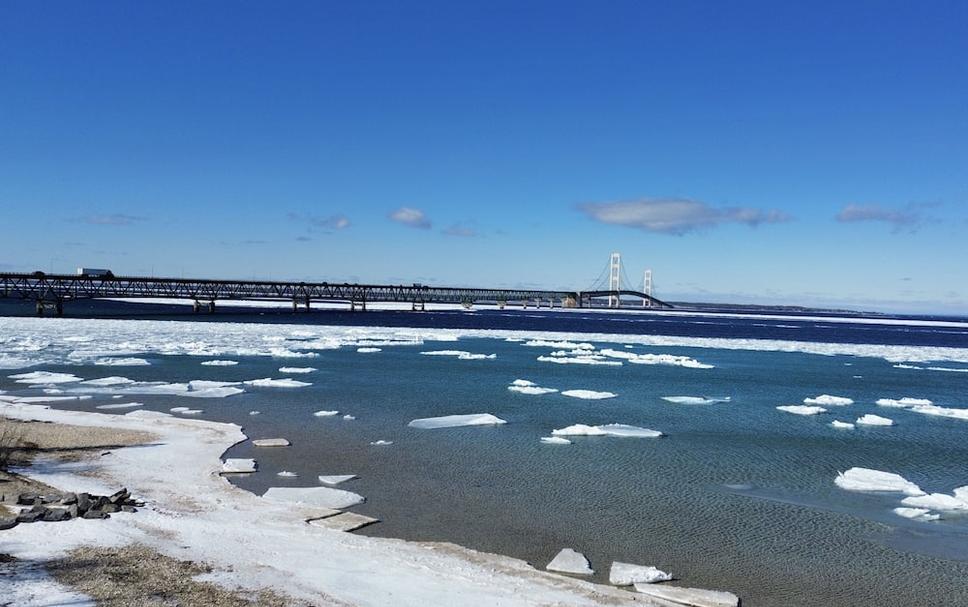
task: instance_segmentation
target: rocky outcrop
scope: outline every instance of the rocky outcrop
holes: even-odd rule
[[[20,523],[49,522],[67,521],[75,518],[94,519],[104,519],[117,512],[136,512],[138,507],[144,506],[144,502],[132,499],[126,488],[108,496],[103,496],[86,493],[72,493],[54,496],[38,494],[20,494],[15,503],[22,507],[15,519],[8,520],[5,525],[0,525],[0,529],[12,527]]]

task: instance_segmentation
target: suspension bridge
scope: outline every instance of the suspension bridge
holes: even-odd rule
[[[343,302],[352,310],[366,310],[367,303],[397,302],[409,303],[414,311],[424,311],[428,303],[463,304],[466,308],[479,303],[499,306],[584,308],[589,307],[621,307],[625,301],[645,308],[673,306],[652,296],[652,271],[646,270],[641,289],[632,288],[624,272],[620,254],[613,252],[605,269],[588,289],[581,291],[431,286],[421,284],[395,285],[291,281],[200,279],[117,276],[108,270],[86,271],[79,269],[78,274],[18,273],[0,273],[0,297],[34,301],[38,316],[48,312],[63,315],[66,302],[89,299],[186,299],[192,301],[194,312],[214,312],[217,301],[247,300],[292,302],[294,312],[309,309],[314,302]]]

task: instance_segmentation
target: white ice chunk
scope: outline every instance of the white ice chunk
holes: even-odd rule
[[[277,472],[277,476],[281,477],[294,478],[299,476],[295,473],[290,471],[284,471]]]
[[[252,411],[250,411],[249,414],[251,416],[260,415],[261,413],[260,411],[254,410]]]
[[[368,443],[371,445],[376,446],[385,446],[392,445],[394,441],[389,441],[381,439],[379,440]]]
[[[239,385],[241,382],[220,381],[202,380],[193,380],[188,382],[189,390],[195,390],[199,391],[208,389]]]
[[[968,510],[968,503],[954,496],[941,493],[933,493],[928,495],[914,496],[904,498],[901,503],[907,506],[917,508],[923,508],[948,512],[955,511],[963,511]]]
[[[618,395],[614,393],[605,391],[596,391],[580,389],[573,390],[567,390],[560,393],[565,396],[582,399],[596,400],[603,399],[613,398]]]
[[[229,458],[224,461],[222,468],[222,473],[251,473],[256,471],[257,467],[256,460],[248,458]]]
[[[128,403],[121,403],[101,405],[94,407],[97,409],[106,410],[119,409],[134,408],[143,406],[143,403],[135,402],[130,402]]]
[[[55,384],[79,382],[83,379],[68,373],[57,373],[45,371],[36,371],[32,372],[24,373],[7,376],[16,380],[16,383],[29,384]]]
[[[309,487],[301,488],[279,487],[271,487],[263,494],[264,498],[282,502],[289,502],[303,505],[337,509],[347,508],[361,503],[366,500],[362,496],[352,492],[326,487]]]
[[[67,401],[82,400],[87,400],[91,398],[88,394],[83,396],[46,396],[24,397],[19,397],[11,399],[11,401],[20,404],[41,404]]]
[[[440,350],[438,351],[427,351],[421,352],[422,355],[433,356],[442,356],[455,357],[461,360],[472,360],[495,359],[497,354],[490,354],[488,355],[457,350]]]
[[[335,410],[321,410],[315,412],[313,416],[322,417],[330,417],[338,415],[339,411]]]
[[[609,575],[609,582],[614,585],[619,586],[628,586],[638,583],[654,583],[668,581],[673,579],[671,575],[652,566],[645,566],[625,563],[616,561],[612,563]]]
[[[176,407],[170,408],[170,412],[177,413],[182,413],[182,412],[190,410],[190,408],[188,407],[178,406],[180,407]]]
[[[230,360],[210,360],[199,363],[204,366],[233,366],[238,364],[238,362]]]
[[[913,398],[906,397],[899,399],[893,399],[883,398],[876,401],[876,404],[880,406],[898,408],[906,408],[916,406],[929,406],[933,404],[931,400],[920,398]]]
[[[706,397],[684,396],[665,396],[661,399],[675,404],[696,405],[702,405],[719,403],[730,402],[731,397]]]
[[[548,388],[536,386],[528,386],[510,385],[507,390],[528,395],[540,395],[559,392],[558,390],[553,388]]]
[[[87,380],[80,382],[82,384],[102,387],[109,386],[115,386],[133,384],[136,382],[128,378],[116,376],[109,377]]]
[[[852,491],[873,492],[889,492],[902,493],[909,496],[922,496],[926,493],[916,484],[897,474],[888,472],[858,467],[853,467],[844,472],[840,472],[834,482],[841,489]]]
[[[935,405],[914,405],[910,410],[914,412],[926,415],[945,417],[966,420],[968,420],[968,409],[948,408],[942,407]]]
[[[777,406],[776,409],[782,411],[794,414],[808,416],[827,412],[825,408],[817,406],[797,405],[785,405],[783,406]]]
[[[104,358],[99,358],[93,361],[95,365],[104,366],[147,366],[151,364],[148,361],[142,358],[115,358],[108,357]]]
[[[299,381],[287,378],[280,379],[266,378],[261,379],[249,380],[242,383],[249,385],[259,387],[290,388],[296,388],[300,387],[311,386],[311,383]]]
[[[328,485],[335,485],[357,478],[357,476],[353,474],[348,474],[344,475],[322,475],[318,476],[318,480],[322,483]]]
[[[590,568],[590,563],[584,555],[569,548],[565,548],[560,551],[546,567],[547,570],[575,575],[594,575],[594,570]]]
[[[562,444],[560,445],[568,444],[572,444],[572,441],[561,437],[555,436],[549,437],[541,437],[540,442],[547,444]]]
[[[595,346],[589,343],[578,343],[570,341],[552,341],[537,339],[525,342],[523,345],[533,347],[543,347],[559,349],[595,350]]]
[[[541,362],[550,362],[558,364],[578,364],[591,365],[614,366],[622,366],[621,362],[613,360],[605,360],[600,357],[588,356],[578,356],[574,357],[562,356],[558,357],[554,356],[540,356],[536,359]]]
[[[359,353],[377,353],[382,351],[382,348],[372,347],[360,347],[355,350]]]
[[[634,588],[640,593],[677,604],[692,607],[738,607],[740,603],[737,596],[729,592],[651,584],[641,584],[637,583]]]
[[[219,387],[196,390],[178,393],[178,396],[197,398],[224,398],[244,393],[244,390],[236,387],[227,386],[225,387]]]
[[[291,445],[290,441],[284,438],[270,438],[268,439],[256,439],[252,441],[253,445],[260,447],[286,447]]]
[[[832,406],[846,406],[855,403],[852,399],[848,398],[824,394],[819,396],[810,398],[806,398],[803,400],[804,404],[809,405]]]
[[[829,424],[833,427],[839,429],[851,429],[851,430],[855,428],[855,424],[848,422],[843,422],[838,420],[834,420]]]
[[[893,512],[898,515],[905,518],[924,521],[933,521],[938,520],[941,518],[939,514],[931,513],[930,510],[923,508],[898,507],[893,509]]]
[[[452,415],[437,417],[417,419],[410,421],[408,426],[421,429],[432,429],[465,426],[492,425],[498,425],[507,423],[506,421],[491,414],[482,413],[481,414]]]
[[[612,358],[624,359],[633,364],[678,366],[687,368],[702,369],[710,369],[715,367],[713,365],[705,364],[686,356],[681,356],[666,354],[653,354],[649,353],[641,354],[621,350],[607,349],[603,349],[598,352],[604,356]]]
[[[860,425],[881,426],[892,426],[896,423],[891,419],[872,414],[866,414],[856,420],[856,424]]]
[[[624,424],[609,424],[596,426],[592,426],[581,424],[576,424],[564,428],[552,430],[552,435],[557,436],[604,436],[627,437],[655,438],[663,436],[663,433],[658,431]]]
[[[290,374],[306,374],[311,373],[318,370],[316,368],[310,367],[283,367],[279,368],[279,373]]]
[[[183,415],[196,415],[200,414],[204,411],[200,409],[186,409],[182,411],[179,412]]]
[[[348,414],[344,415],[343,415],[342,419],[344,420],[351,421],[356,419],[356,417],[352,415]]]
[[[535,386],[535,383],[529,380],[519,379],[515,379],[511,384],[512,386],[523,387]]]

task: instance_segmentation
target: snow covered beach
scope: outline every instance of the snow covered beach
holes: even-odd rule
[[[255,591],[268,588],[283,596],[318,605],[524,605],[547,604],[576,605],[649,605],[649,601],[628,592],[536,570],[522,561],[439,543],[420,543],[365,537],[309,525],[305,521],[320,515],[321,510],[268,500],[234,487],[220,475],[222,452],[245,437],[237,426],[175,417],[153,412],[133,412],[122,416],[53,410],[41,405],[1,404],[3,417],[152,433],[158,439],[145,446],[122,448],[78,464],[49,463],[30,470],[29,475],[58,488],[73,491],[103,491],[106,487],[125,486],[148,505],[137,513],[120,513],[107,520],[77,520],[66,523],[21,524],[0,535],[1,550],[26,563],[55,560],[74,548],[91,545],[113,547],[137,544],[149,546],[162,554],[212,566],[204,579],[232,589]],[[51,592],[72,593],[40,575],[0,579],[20,605],[42,605]]]

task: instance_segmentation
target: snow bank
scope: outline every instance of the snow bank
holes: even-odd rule
[[[853,400],[849,398],[824,394],[819,396],[810,398],[806,398],[802,401],[807,405],[832,406],[845,406],[854,404]]]
[[[896,423],[891,419],[872,414],[866,414],[857,419],[855,423],[859,425],[880,426],[892,426]]]
[[[712,397],[678,396],[663,396],[662,399],[668,402],[676,404],[695,405],[701,405],[730,402],[732,397],[722,397],[720,398]]]
[[[299,381],[287,378],[280,379],[266,378],[261,379],[251,380],[243,382],[244,384],[259,387],[284,388],[294,388],[310,386],[313,384],[312,383]]]
[[[546,565],[546,570],[576,575],[594,575],[594,570],[590,568],[590,563],[584,555],[569,548],[565,548],[558,553],[551,562]]]
[[[665,436],[661,432],[654,430],[623,424],[609,424],[596,426],[592,426],[581,424],[577,424],[564,428],[552,430],[552,435],[557,436],[600,436],[633,437],[655,438]]]
[[[612,563],[609,575],[609,582],[614,585],[619,586],[628,586],[638,583],[654,583],[668,581],[673,579],[671,575],[652,566],[645,566],[625,563],[616,561]]]
[[[408,426],[421,429],[433,429],[466,426],[493,425],[499,425],[507,423],[506,421],[490,414],[468,414],[464,415],[453,415],[428,418],[416,419],[409,422]]]
[[[276,501],[334,509],[343,509],[365,502],[363,496],[348,491],[326,487],[309,487],[303,488],[281,487],[271,487],[263,494],[264,498]]]
[[[921,496],[925,495],[921,488],[898,474],[882,471],[858,467],[853,467],[844,472],[839,473],[834,482],[839,488],[850,491],[875,492],[891,492],[902,493],[909,496]]]
[[[783,406],[777,406],[776,409],[782,411],[794,414],[808,416],[815,415],[827,412],[825,408],[817,406],[799,405],[785,405]]]
[[[580,389],[575,389],[573,390],[568,390],[561,392],[562,395],[575,398],[591,400],[597,400],[617,397],[617,394],[605,391],[596,391]]]

